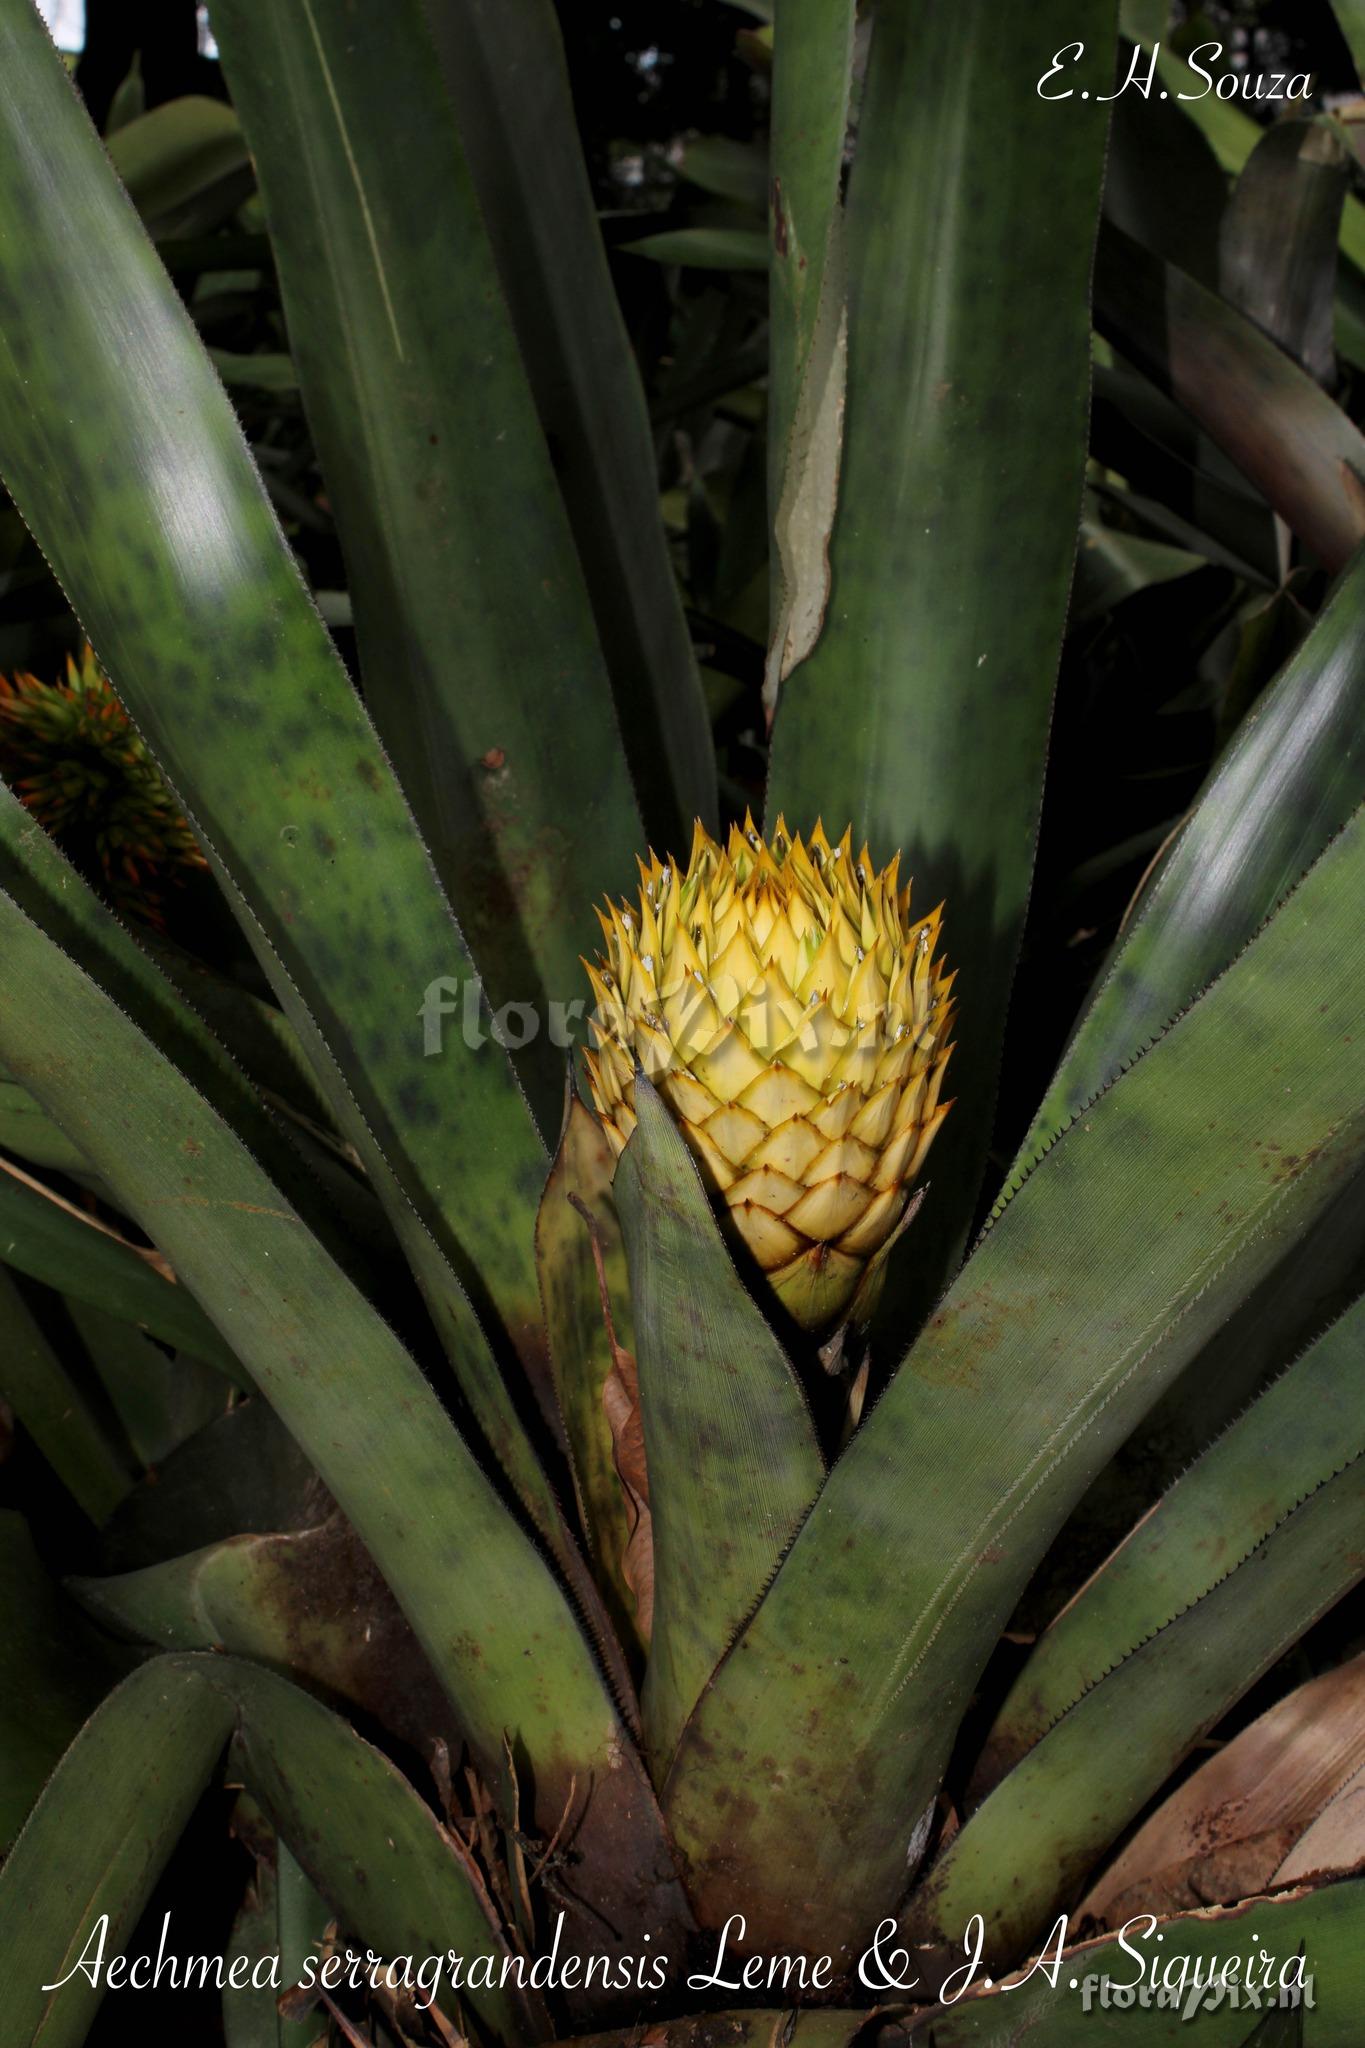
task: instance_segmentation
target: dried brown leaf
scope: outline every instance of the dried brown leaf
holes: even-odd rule
[[[633,1355],[615,1343],[613,1332],[613,1367],[603,1386],[603,1405],[612,1433],[614,1458],[623,1493],[631,1533],[623,1557],[623,1572],[635,1601],[639,1631],[647,1647],[651,1637],[654,1588],[654,1564],[648,1476],[636,1362]]]
[[[1197,1906],[1226,1903],[1302,1876],[1306,1870],[1353,1868],[1365,1854],[1365,1787],[1356,1782],[1365,1769],[1365,1654],[1301,1686],[1262,1715],[1180,1785],[1143,1826],[1090,1892],[1080,1911],[1113,1926],[1142,1911],[1160,1915]]]
[[[1365,1765],[1361,1768],[1302,1835],[1273,1876],[1276,1884],[1298,1881],[1311,1874],[1337,1874],[1355,1870],[1365,1863]]]
[[[613,1362],[602,1388],[602,1405],[611,1432],[614,1464],[621,1485],[629,1533],[622,1559],[622,1572],[635,1603],[638,1630],[646,1649],[651,1639],[654,1590],[654,1564],[648,1476],[637,1368],[634,1356],[618,1341],[598,1228],[593,1217],[582,1203],[570,1196],[589,1227],[604,1322]]]

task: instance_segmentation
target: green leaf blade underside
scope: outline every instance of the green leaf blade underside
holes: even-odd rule
[[[181,1443],[228,1412],[232,1393],[220,1374],[184,1353],[169,1356],[142,1332],[68,1296],[65,1307],[141,1467],[158,1467]]]
[[[816,645],[828,609],[831,583],[830,539],[837,508],[846,406],[848,314],[842,175],[854,60],[854,5],[802,6],[785,10],[774,73],[769,220],[772,244],[769,275],[770,355],[767,440],[770,596],[763,701],[770,726],[783,682]]]
[[[170,940],[150,929],[137,933],[138,944],[223,1045],[230,1048],[232,1057],[262,1095],[277,1098],[325,1129],[331,1122],[330,1109],[300,1039],[281,1009],[214,971]]]
[[[1351,151],[1342,128],[1324,116],[1277,121],[1261,138],[1239,177],[1219,230],[1219,286],[1224,297],[1257,323],[1319,382],[1330,387],[1335,380],[1334,307],[1339,230],[1350,177]]]
[[[805,830],[819,812],[832,833],[850,823],[880,863],[898,849],[923,910],[946,898],[945,945],[959,975],[960,1021],[950,1083],[958,1104],[934,1154],[931,1195],[914,1231],[918,1306],[927,1305],[959,1251],[984,1164],[1003,1023],[1028,893],[1052,699],[1080,511],[1089,374],[1088,281],[1104,153],[1105,111],[1095,102],[1067,107],[1064,125],[1036,94],[1038,49],[1083,37],[1094,88],[1106,84],[1114,11],[1102,0],[1001,10],[987,1],[929,10],[898,0],[877,9],[847,204],[848,383],[828,607],[814,651],[781,685],[766,808]],[[988,94],[992,110],[989,144],[963,111]],[[885,1318],[897,1302],[897,1262],[892,1262]]]
[[[1095,321],[1102,334],[1186,410],[1333,574],[1345,564],[1365,533],[1365,494],[1356,480],[1365,477],[1365,436],[1307,373],[1237,308],[1108,224],[1101,235],[1095,273]]]
[[[768,268],[768,238],[760,228],[715,226],[698,226],[665,230],[641,239],[620,243],[618,253],[629,253],[662,263],[694,268],[761,272]]]
[[[758,1601],[821,1485],[825,1469],[805,1397],[787,1356],[735,1271],[684,1139],[649,1081],[639,1073],[634,1086],[638,1125],[617,1167],[614,1188],[627,1250],[650,1486],[655,1572],[654,1622],[642,1704],[647,1748],[662,1777],[684,1723],[720,1659]]]
[[[187,93],[141,113],[104,139],[109,157],[148,227],[158,235],[189,235],[212,227],[232,213],[252,185],[251,160],[238,116],[223,100]]]
[[[423,0],[544,433],[549,442],[612,684],[625,749],[652,844],[685,851],[695,817],[715,826],[716,766],[710,726],[659,509],[655,454],[639,376],[610,275],[574,116],[560,32],[551,0],[524,0],[511,10],[497,0]]]
[[[8,788],[0,783],[0,882],[34,921],[83,966],[116,1003],[138,1022],[224,1117],[338,1257],[344,1258],[355,1246],[336,1225],[337,1198],[325,1199],[314,1172],[305,1168],[294,1137],[267,1109],[261,1096],[178,986],[173,985],[155,962],[173,957],[165,945],[150,953],[91,888]],[[220,1004],[220,1020],[248,1024],[253,1040],[263,1034],[260,1013],[268,1007],[241,993],[239,1002]]]
[[[680,168],[685,181],[716,197],[733,202],[758,215],[767,208],[769,186],[766,141],[741,142],[723,134],[690,136],[684,143]]]
[[[16,1156],[30,1167],[53,1170],[85,1183],[90,1179],[88,1162],[24,1090],[15,1082],[0,1076],[0,1148]]]
[[[909,1908],[908,1925],[914,1938],[951,1940],[973,1911],[984,1915],[988,1958],[1009,1961],[1040,1936],[1076,1885],[1198,1741],[1313,1623],[1365,1575],[1365,1456],[1343,1452],[1344,1469],[1321,1485],[1220,1582],[1093,1685],[987,1798],[958,1834]]]
[[[343,1926],[386,1958],[456,1954],[502,1956],[506,1951],[446,1833],[403,1775],[343,1720],[298,1687],[258,1666],[235,1658],[186,1656],[173,1661],[231,1700],[239,1718],[232,1760],[303,1868],[336,1910]],[[513,2047],[545,2037],[549,2030],[538,1993],[518,1993],[513,1983],[463,1993],[483,2034]],[[447,1986],[436,2002],[453,2018],[459,2005]]]
[[[29,1309],[11,1275],[0,1266],[0,1393],[80,1509],[97,1528],[105,1521],[131,1489],[137,1474],[128,1445],[120,1443],[68,1372]]]
[[[236,1732],[236,1761],[299,1860],[356,1935],[385,1955],[443,1953],[448,1944],[467,1953],[497,1952],[500,1944],[461,1865],[433,1817],[398,1771],[329,1710],[284,1679],[236,1659],[183,1654],[157,1658],[131,1675],[99,1707],[65,1753],[0,1876],[0,1958],[15,1972],[5,2020],[12,2040],[78,2048],[104,1992],[79,1969],[59,1991],[40,1990],[71,1971],[101,1911],[111,1915],[106,1953],[119,1955],[229,1736]],[[469,1997],[486,2035],[512,2042],[541,2037],[545,2030],[536,2000],[493,1989]]]
[[[0,1965],[6,1973],[5,2033],[17,2048],[81,2048],[105,1990],[75,1966],[100,1915],[109,1914],[106,1955],[123,1954],[158,1876],[186,1824],[230,1735],[234,1716],[229,1699],[206,1685],[200,1672],[160,1658],[127,1677],[84,1724],[47,1785],[0,1874]],[[69,1980],[49,1993],[40,1987]]]
[[[397,0],[383,11],[226,0],[214,27],[262,183],[295,364],[346,557],[366,700],[409,799],[495,1009],[507,1001],[567,1003],[580,993],[580,959],[595,931],[591,905],[629,875],[643,839],[587,592],[419,0]],[[542,1029],[518,1060],[545,1132],[555,1130],[562,1096],[562,1052]],[[392,135],[400,122],[408,142],[395,152]]]
[[[815,332],[832,221],[841,209],[841,188],[853,53],[855,0],[782,0],[775,19],[770,158],[772,179],[769,197],[771,229],[768,442],[770,507],[778,504],[800,381]]]
[[[268,1958],[277,1958],[281,1986],[297,1985],[304,1973],[307,1957],[321,1954],[324,1934],[333,1914],[283,1842],[271,1830],[269,1842],[273,1855],[263,1859],[258,1850],[255,1873],[235,1920],[231,1942],[225,1952],[229,1960],[246,1957],[248,1968]],[[223,1991],[223,2023],[226,2048],[315,2048],[317,2029],[316,2007],[299,2018],[284,2018],[277,2004],[279,1993],[265,1980],[253,1987],[249,1979],[235,1988],[230,1981]]]
[[[665,1801],[707,1917],[760,1895],[771,1901],[752,1937],[761,1948],[792,1940],[855,1943],[897,1899],[908,1840],[936,1790],[956,1720],[1034,1564],[1081,1493],[1167,1384],[1254,1284],[1311,1226],[1365,1151],[1365,946],[1357,911],[1365,880],[1365,821],[1359,813],[1238,962],[1054,1147],[986,1236],[831,1476],[758,1612],[711,1686],[680,1748]],[[756,1815],[716,1820],[716,1781],[745,1784]],[[818,1747],[820,1728],[841,1731],[835,1754]],[[1198,1155],[1204,1168],[1192,1187],[1189,1160]]]
[[[1011,1186],[1062,1128],[1235,957],[1359,802],[1365,767],[1365,554],[1364,550],[1351,563],[1302,646],[1241,726],[1208,781],[1189,820],[1139,901],[1138,909],[1068,1047],[1006,1182]]]
[[[0,1636],[0,1855],[7,1854],[59,1757],[128,1660],[130,1653],[118,1651],[88,1625],[49,1579],[22,1516],[8,1509],[0,1513],[0,1587],[6,1624]]]
[[[119,1636],[161,1650],[225,1650],[273,1668],[376,1722],[418,1754],[439,1739],[455,1750],[463,1739],[440,1687],[387,1587],[349,1525],[334,1511],[304,1527],[232,1536],[137,1569],[100,1578],[72,1577],[64,1583],[84,1612]]]
[[[131,1213],[157,1238],[221,1328],[360,1536],[397,1598],[449,1696],[489,1784],[503,1779],[505,1731],[521,1744],[535,1775],[538,1814],[549,1829],[561,1818],[572,1779],[597,1779],[598,1792],[581,1833],[583,1894],[597,1911],[637,1913],[655,1927],[678,1903],[658,1818],[639,1764],[571,1608],[535,1545],[497,1496],[410,1356],[305,1229],[224,1123],[108,999],[1,894],[0,933],[9,972],[0,988],[0,1057],[87,1151]],[[609,1838],[623,1802],[636,1814],[629,1847]]]
[[[182,307],[115,179],[36,13],[9,5],[0,21],[0,427],[6,479],[125,701],[206,843],[246,895],[245,928],[294,1023],[306,1039],[342,1126],[368,1159],[378,1148],[391,1159],[405,1192],[467,1270],[478,1269],[501,1315],[513,1326],[537,1320],[530,1234],[546,1161],[503,1053],[468,1048],[448,1029],[440,1057],[424,1057],[420,1004],[433,976],[469,979],[474,969],[402,795],[289,555],[229,405]],[[319,1031],[343,1070],[353,1098],[315,1046]]]
[[[1279,1967],[1291,1968],[1301,1948],[1306,1951],[1304,1969],[1313,1977],[1315,2010],[1306,2014],[1307,2040],[1318,2048],[1350,2048],[1365,1992],[1365,1962],[1359,1937],[1365,1917],[1365,1881],[1354,1880],[1313,1888],[1303,1887],[1224,1910],[1214,1909],[1164,1919],[1147,1939],[1146,1923],[1128,1933],[1128,1950],[1113,1935],[1063,1949],[1059,1985],[1053,1987],[1051,1968],[1034,1972],[1028,1982],[1005,1981],[989,1992],[975,1991],[949,2007],[937,2006],[916,2014],[907,2033],[913,2048],[1010,2048],[1036,2040],[1052,2048],[1082,2048],[1106,2036],[1137,2048],[1177,2048],[1184,2041],[1203,2048],[1261,2048],[1256,2012],[1246,2004],[1202,1994],[1197,2012],[1188,2023],[1181,2016],[1197,1980],[1207,1987],[1231,1959],[1264,1949]],[[1102,1980],[1116,1986],[1133,1983],[1141,1974],[1159,1983],[1170,1959],[1186,1962],[1185,1989],[1172,2007],[1152,1999],[1119,2012],[1112,1997],[1108,2011],[1096,2009]],[[1089,2010],[1081,1994],[1088,1979],[1092,1981]]]
[[[1365,1301],[1343,1315],[1255,1401],[1183,1474],[1039,1639],[987,1738],[977,1782],[978,1794],[989,1790],[1103,1674],[1212,1588],[1238,1560],[1249,1556],[1296,1507],[1351,1459],[1365,1454],[1365,1391],[1359,1368],[1365,1349]]]

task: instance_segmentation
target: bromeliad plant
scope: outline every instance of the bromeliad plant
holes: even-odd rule
[[[119,922],[14,798],[0,799],[4,1393],[87,1526],[64,1589],[8,1513],[0,1949],[7,2041],[79,2044],[105,1987],[81,1962],[98,1921],[122,1952],[204,1788],[226,1783],[255,1869],[231,1943],[294,1987],[327,1943],[447,1966],[435,2006],[392,1983],[223,1993],[230,2041],[528,2042],[661,2020],[660,2040],[845,2043],[869,2026],[936,2043],[1091,2038],[1066,1976],[1132,1975],[1113,1933],[1150,1907],[1170,1956],[1225,1959],[1243,1925],[1187,1909],[1255,1893],[1258,1943],[1313,1969],[1319,2008],[1357,2009],[1362,1891],[1349,1798],[1363,1738],[1353,1663],[1278,1702],[1152,1811],[1186,1758],[1365,1570],[1358,1191],[1365,1134],[1361,767],[1365,624],[1357,431],[1305,364],[1302,296],[1248,306],[1246,262],[1217,291],[1137,241],[1132,179],[1104,235],[1095,307],[1164,435],[1176,399],[1203,431],[1191,474],[1281,570],[1290,540],[1340,580],[1296,651],[1239,725],[1154,874],[1008,1172],[987,1152],[1082,499],[1092,269],[1114,25],[1100,0],[1006,10],[877,0],[865,54],[846,0],[779,0],[774,32],[768,429],[773,537],[771,827],[717,843],[715,759],[658,511],[652,446],[581,168],[551,7],[462,1],[218,0],[213,20],[263,193],[297,372],[348,564],[361,694],[309,598],[220,382],[27,1],[0,0],[0,468],[211,866],[260,970],[252,983]],[[1345,177],[1320,192],[1321,124],[1255,151],[1228,206],[1230,249],[1326,207],[1329,272]],[[594,923],[650,844],[639,901],[606,916],[596,1041],[580,1093],[549,1033],[487,1027],[577,997]],[[1080,1905],[1100,1937],[1061,1981],[991,1989]],[[1117,1453],[1193,1437],[1200,1456],[1152,1504]],[[1081,37],[1087,102],[1038,98],[1046,52]],[[932,2005],[974,1921],[983,1954],[970,1997]],[[1137,1526],[1091,1575],[1066,1557],[1120,1511]],[[1141,545],[1092,518],[1106,573],[1140,578]],[[989,72],[989,149],[967,114]]]

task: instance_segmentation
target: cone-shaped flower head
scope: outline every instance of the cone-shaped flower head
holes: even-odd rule
[[[91,879],[101,881],[114,906],[162,924],[159,884],[206,863],[186,820],[87,644],[78,663],[68,656],[65,682],[46,683],[25,672],[0,678],[0,773],[26,806]]]
[[[732,1222],[791,1313],[811,1330],[868,1305],[876,1257],[900,1223],[926,1152],[949,1105],[940,1101],[952,1012],[951,979],[937,955],[940,911],[911,923],[908,886],[898,885],[898,858],[876,873],[865,848],[855,855],[849,833],[832,846],[818,822],[805,844],[779,818],[770,847],[747,818],[723,848],[697,824],[689,865],[642,861],[639,900],[599,911],[606,952],[589,971],[597,1001],[587,1062],[594,1104],[618,1156],[633,1130],[636,1062],[660,1090]]]

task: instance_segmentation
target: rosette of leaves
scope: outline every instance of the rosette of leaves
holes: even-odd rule
[[[780,0],[773,25],[770,328],[772,820],[831,820],[944,914],[957,979],[953,1095],[868,1334],[815,1343],[741,1260],[664,1091],[637,1072],[618,1160],[550,1032],[488,1028],[577,1000],[597,903],[720,824],[703,697],[662,531],[647,418],[587,194],[552,10],[398,1],[381,11],[220,0],[213,17],[268,219],[299,382],[346,556],[361,686],[354,688],[301,578],[223,388],[27,0],[0,0],[0,460],[8,487],[194,833],[257,964],[253,985],[192,953],[135,941],[15,797],[0,802],[1,1385],[60,1517],[0,1520],[6,1588],[0,1963],[8,2039],[79,2044],[102,1992],[76,1964],[98,1915],[124,1951],[206,1788],[232,1787],[236,1838],[253,1856],[232,1952],[281,1959],[283,2001],[224,1991],[230,2040],[775,2041],[1089,2039],[1094,2022],[1042,1975],[999,1989],[1083,1905],[1095,1929],[1085,1973],[1124,1970],[1115,1916],[1146,1899],[1169,1954],[1226,1953],[1218,1902],[1278,1955],[1305,1953],[1338,2033],[1358,2011],[1360,1694],[1342,1609],[1365,1569],[1359,1220],[1365,1093],[1359,432],[1260,304],[1178,266],[1156,230],[1100,267],[1100,317],[1123,342],[1109,424],[1150,488],[1098,460],[1084,501],[1091,300],[1114,26],[1104,9],[877,6],[855,62],[853,6]],[[1171,571],[1170,546],[1273,602],[1290,567],[1298,628],[1275,666],[1181,817],[1050,1077],[1012,1000],[1068,605],[1112,610]],[[1328,208],[1327,295],[1343,200],[1276,132],[1249,189],[1214,160],[1227,234],[1275,250],[1294,210]],[[319,1990],[305,1960],[354,1946],[383,1958],[486,1957],[426,2011],[393,1980]],[[991,1130],[1002,1061],[1041,1106],[1011,1165]],[[1033,89],[1047,51],[1081,37],[1083,102],[1046,106]],[[910,1960],[890,2015],[856,1963],[887,1925]],[[729,1925],[729,1952],[760,1959],[745,1991],[688,1983]],[[768,1958],[830,1959],[824,2001],[801,2005]],[[974,1915],[982,1954],[970,1997],[934,2004]],[[1241,1710],[1247,1749],[1184,1768]],[[531,1978],[564,1916],[558,1953],[596,1966]],[[1070,594],[1083,505],[1089,575]]]

